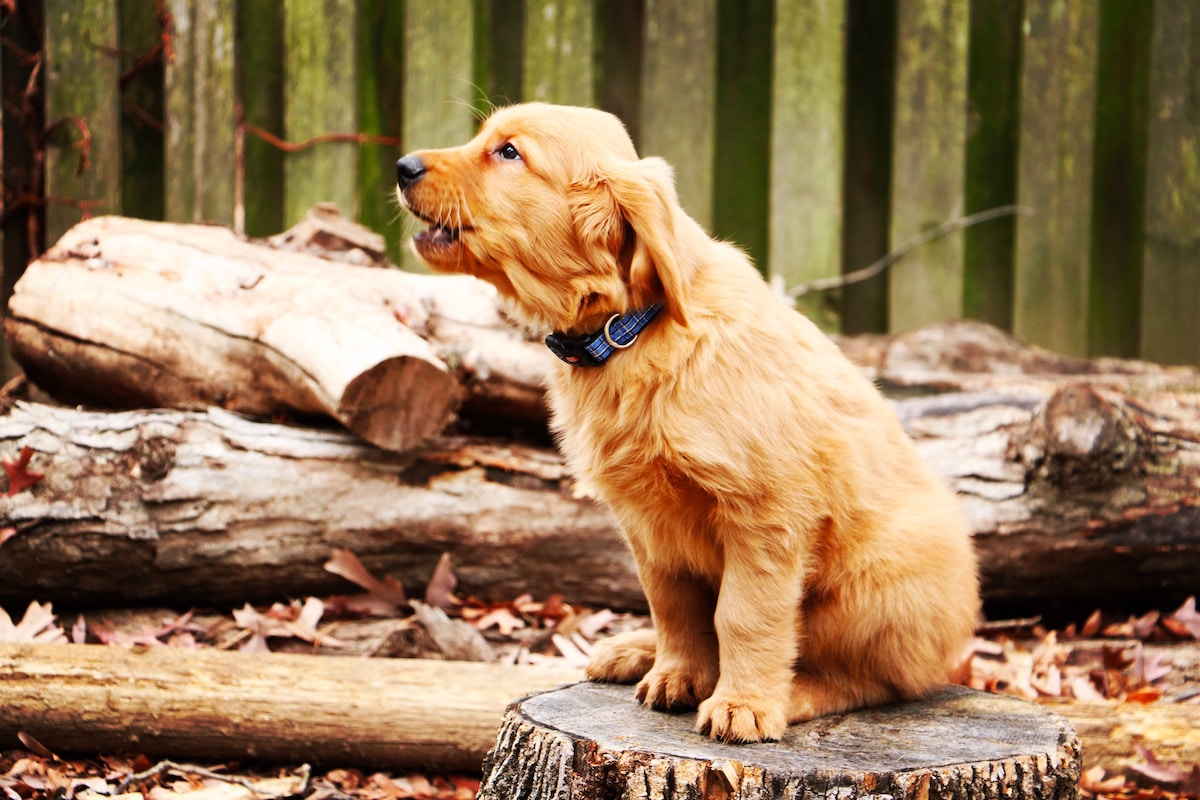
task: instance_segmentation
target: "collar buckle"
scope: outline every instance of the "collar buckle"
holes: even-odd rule
[[[661,310],[660,303],[626,314],[613,314],[606,322],[601,330],[593,333],[569,336],[560,332],[551,333],[545,340],[547,347],[564,362],[579,367],[591,367],[600,366],[616,352],[629,348],[635,343],[640,333]]]

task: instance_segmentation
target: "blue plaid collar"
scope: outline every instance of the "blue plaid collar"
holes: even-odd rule
[[[636,340],[640,332],[651,322],[661,309],[661,304],[656,304],[625,314],[615,314],[609,318],[601,330],[594,333],[571,336],[558,332],[552,333],[546,337],[545,342],[549,349],[563,361],[574,366],[600,366],[617,351],[630,347]]]

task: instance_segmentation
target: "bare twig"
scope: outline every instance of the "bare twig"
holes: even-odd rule
[[[787,290],[787,296],[797,298],[813,292],[826,291],[869,280],[887,269],[918,248],[958,230],[993,219],[1014,214],[1031,215],[1034,210],[1026,206],[1004,205],[962,217],[953,218],[911,239],[898,248],[866,267],[843,275],[820,279],[805,283]]]
[[[168,760],[163,760],[146,770],[126,776],[117,788],[117,794],[124,794],[131,785],[143,783],[171,771],[186,775],[193,775],[203,778],[215,780],[239,786],[246,789],[256,796],[264,798],[300,796],[306,793],[311,776],[311,765],[303,764],[297,770],[295,776],[300,779],[300,789],[281,795],[262,792],[253,782],[243,777],[225,774],[193,765],[182,764]]]
[[[241,128],[265,141],[274,147],[286,153],[296,153],[319,144],[335,142],[346,142],[362,144],[374,144],[400,147],[401,141],[398,137],[392,137],[361,133],[333,133],[321,135],[299,142],[289,142],[259,127],[249,123],[242,123]]]

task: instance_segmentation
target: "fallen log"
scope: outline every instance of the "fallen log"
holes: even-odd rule
[[[75,225],[49,252],[29,265],[14,291],[5,325],[10,350],[35,383],[63,401],[117,408],[160,406],[195,410],[211,405],[263,417],[329,415],[368,442],[396,451],[408,450],[442,430],[465,392],[471,408],[481,406],[528,417],[544,418],[541,381],[550,356],[501,318],[494,290],[469,277],[427,276],[347,265],[249,242],[222,228],[104,217]]]
[[[1009,800],[1070,800],[1076,797],[1081,768],[1080,743],[1068,721],[1030,702],[953,687],[920,701],[817,720],[792,726],[778,743],[722,746],[694,734],[695,714],[662,715],[639,706],[629,687],[578,684],[525,697],[507,710],[495,747],[485,760],[479,800],[581,800],[599,797],[709,798],[766,797],[788,800],[831,795],[848,800],[885,797],[908,798],[988,797]]]
[[[642,608],[644,601],[631,559],[605,508],[575,495],[559,457],[550,450],[449,438],[418,452],[398,454],[378,450],[343,432],[254,422],[214,408],[208,411],[90,412],[21,403],[0,419],[0,452],[15,457],[23,446],[33,450],[30,468],[46,476],[28,490],[0,498],[0,528],[12,527],[17,534],[0,546],[0,601],[34,598],[89,606],[157,602],[210,606],[357,590],[349,583],[322,568],[334,548],[350,548],[375,575],[394,574],[418,598],[443,552],[451,552],[462,592],[506,600],[526,592],[561,593],[577,603]]]
[[[632,561],[607,512],[580,496],[556,453],[531,447],[467,439],[444,439],[417,453],[397,456],[369,447],[340,432],[253,422],[218,410],[99,413],[22,403],[0,418],[0,451],[14,460],[22,447],[32,448],[31,468],[48,476],[31,488],[0,499],[0,525],[17,531],[0,549],[0,600],[84,603],[167,602],[208,605],[343,591],[347,585],[321,568],[333,547],[349,547],[377,574],[394,574],[413,592],[425,586],[442,551],[451,552],[464,592],[502,601],[527,591],[543,596],[561,592],[568,602],[637,610],[645,608]],[[893,405],[924,456],[958,490],[974,533],[990,613],[999,616],[1026,608],[1042,614],[1052,607],[1083,616],[1095,608],[1168,607],[1195,593],[1200,554],[1200,394],[1146,392],[1131,399],[1113,390],[1070,385],[1056,390],[1034,387],[1012,392],[956,393],[898,401]]]
[[[397,769],[411,768],[476,772],[492,743],[506,706],[514,697],[581,679],[581,670],[556,666],[513,666],[459,662],[226,652],[212,649],[125,648],[85,645],[0,645],[0,750],[20,746],[16,734],[26,733],[54,752],[127,752],[190,759],[284,762]]]
[[[494,742],[507,704],[521,696],[579,680],[580,669],[543,665],[523,667],[446,661],[228,652],[213,649],[127,648],[97,645],[0,644],[0,749],[17,746],[17,732],[25,732],[56,752],[135,752],[164,757],[270,760],[293,763],[311,761],[382,768],[431,766],[476,771]],[[1133,745],[1139,743],[1165,763],[1200,763],[1200,706],[1177,704],[1111,704],[1056,702],[1050,708],[1073,722],[1083,746],[1085,768],[1100,764],[1110,773],[1126,771],[1138,758]],[[629,704],[632,687],[613,687],[614,703]],[[673,717],[654,714],[655,721],[674,725]]]

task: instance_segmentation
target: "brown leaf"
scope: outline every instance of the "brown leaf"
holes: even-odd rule
[[[66,641],[65,633],[56,625],[55,616],[52,611],[52,604],[41,605],[35,602],[31,602],[20,622],[15,624],[4,610],[0,607],[0,642],[23,643],[53,643]]]
[[[1173,623],[1171,627],[1177,632],[1181,629],[1187,632],[1194,639],[1200,639],[1200,613],[1197,612],[1195,596],[1190,596],[1183,605],[1166,619],[1163,623]]]
[[[407,605],[407,598],[403,585],[392,576],[386,576],[382,581],[376,578],[361,562],[355,554],[347,549],[334,550],[330,559],[324,566],[327,571],[340,576],[366,590],[365,594],[346,597],[344,603],[347,610],[377,616],[395,616],[399,607]]]
[[[1121,791],[1124,787],[1126,782],[1124,774],[1119,774],[1105,779],[1105,768],[1101,765],[1095,765],[1083,772],[1079,783],[1080,788],[1093,794],[1111,793]]]
[[[0,545],[2,545],[10,539],[14,537],[18,534],[18,528],[10,526],[0,529]]]
[[[1182,782],[1189,775],[1179,765],[1160,762],[1154,753],[1140,744],[1136,744],[1137,750],[1143,761],[1130,765],[1133,770],[1154,781],[1161,783],[1173,784]]]
[[[44,474],[31,471],[27,468],[34,452],[29,446],[22,446],[18,459],[15,463],[6,454],[2,458],[3,464],[8,480],[9,486],[7,494],[11,496],[16,494],[44,479]]]
[[[451,557],[449,553],[443,553],[427,586],[424,598],[426,604],[436,606],[446,611],[453,611],[462,605],[462,601],[453,594],[457,584],[457,580],[452,571]]]
[[[1092,613],[1084,624],[1079,634],[1081,638],[1092,638],[1099,632],[1101,625],[1101,612],[1097,610]]]

